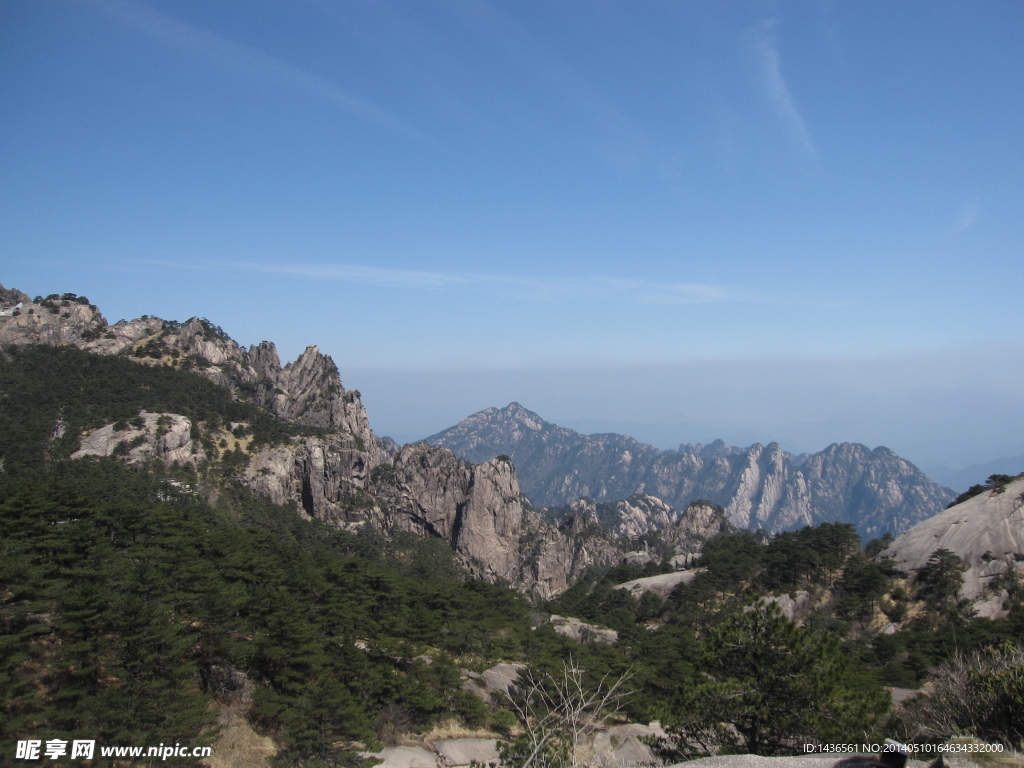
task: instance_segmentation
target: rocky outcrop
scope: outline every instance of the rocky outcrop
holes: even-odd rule
[[[701,498],[723,506],[731,524],[739,528],[762,528],[773,532],[826,522],[852,522],[864,537],[874,538],[888,531],[898,533],[941,510],[954,494],[931,481],[918,469],[886,448],[871,449],[854,443],[835,444],[816,454],[797,457],[783,451],[777,443],[730,449],[719,441],[707,446],[680,446],[679,451],[663,451],[623,435],[603,434],[585,436],[547,422],[515,402],[502,409],[491,408],[473,415],[451,428],[426,439],[428,443],[448,448],[467,460],[481,462],[500,454],[511,456],[519,472],[524,491],[534,503],[549,506],[564,505],[581,496],[607,503],[641,494],[657,498],[677,509]],[[633,519],[627,525],[638,530],[644,524]]]
[[[516,681],[520,673],[526,669],[526,665],[518,663],[500,663],[480,673],[464,670],[462,674],[463,680],[462,689],[474,694],[487,704],[491,704],[496,698],[500,701],[502,697],[506,695],[509,689]]]
[[[693,569],[635,579],[615,586],[613,588],[627,591],[636,598],[640,597],[646,592],[650,592],[662,598],[667,598],[681,584],[689,584],[701,572],[706,569]]]
[[[677,519],[661,530],[660,539],[673,548],[677,555],[686,555],[695,556],[700,553],[704,543],[710,538],[731,528],[726,512],[721,506],[707,501],[699,500],[690,503]]]
[[[573,502],[568,506],[568,514],[585,514],[593,516],[603,527],[624,538],[635,539],[645,534],[660,530],[674,523],[678,517],[677,511],[660,499],[646,494],[635,494],[629,498],[612,502],[599,503],[589,498],[583,498]]]
[[[650,745],[652,741],[663,738],[667,735],[658,721],[646,725],[633,723],[608,727],[595,733],[591,745],[590,765],[606,767],[623,766],[662,765],[662,761],[654,753]]]
[[[448,542],[455,551],[465,555],[474,568],[487,578],[499,579],[545,598],[563,592],[588,565],[614,563],[622,552],[595,520],[581,516],[569,518],[559,527],[544,521],[536,511],[523,503],[514,467],[505,457],[475,465],[457,458],[449,451],[422,444],[404,446],[394,459],[390,486],[379,489],[387,500],[388,514],[383,527],[436,536]]]
[[[793,593],[786,593],[775,595],[770,595],[762,598],[762,602],[766,604],[773,603],[778,606],[783,615],[791,621],[800,621],[807,615],[813,606],[813,596],[805,590],[800,590]]]
[[[981,613],[992,616],[1000,612],[1004,595],[999,583],[1012,571],[1020,578],[1024,578],[1024,477],[992,490],[987,490],[928,519],[897,538],[880,554],[879,558],[891,558],[899,569],[909,572],[919,572],[937,550],[949,550],[959,556],[966,566],[960,596],[974,603]]]
[[[369,520],[380,521],[381,513],[370,496],[370,467],[365,451],[359,450],[348,435],[327,437],[308,437],[261,449],[251,457],[240,478],[248,487],[277,504],[293,502],[305,517],[318,519],[338,527],[355,528]]]
[[[613,630],[600,627],[582,621],[577,618],[552,615],[548,621],[554,631],[580,644],[602,644],[613,645],[618,641],[618,633]]]
[[[9,289],[0,284],[0,309],[6,310],[13,307],[18,304],[24,304],[30,302],[31,298],[26,294],[16,289]]]
[[[83,346],[106,327],[106,322],[96,307],[86,301],[80,302],[67,293],[68,298],[57,297],[36,302],[20,291],[5,289],[5,295],[18,299],[15,303],[22,303],[16,314],[0,315],[0,347],[12,344],[39,344],[55,346],[69,345]],[[2,305],[6,307],[8,302],[4,300]]]
[[[192,440],[192,422],[187,418],[177,414],[149,413],[143,411],[136,420],[122,425],[111,424],[92,431],[82,437],[79,449],[70,458],[81,458],[87,456],[121,456],[130,463],[143,462],[158,459],[169,465],[176,463],[195,465],[206,457],[202,446]]]
[[[496,739],[469,738],[441,740],[435,743],[435,750],[438,756],[440,764],[446,768],[454,768],[462,766],[485,766],[492,768],[501,764]]]

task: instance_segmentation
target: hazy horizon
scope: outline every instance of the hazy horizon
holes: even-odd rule
[[[846,361],[841,368],[833,361],[728,362],[699,360],[685,366],[508,370],[401,371],[341,369],[345,385],[361,390],[375,432],[407,443],[430,436],[481,410],[517,402],[548,421],[583,433],[612,432],[626,434],[664,450],[721,439],[730,445],[777,442],[790,453],[817,452],[836,442],[859,442],[873,448],[884,445],[924,469],[940,465],[956,470],[1020,453],[1024,406],[1014,392],[997,392],[976,374],[986,355],[977,351],[971,359],[960,358],[960,376],[949,376],[945,387],[935,384],[937,363],[903,360],[900,371],[893,360]],[[1024,361],[1002,359],[1005,379],[1024,371]],[[782,375],[798,367],[802,374],[797,386]],[[810,399],[813,392],[826,389],[831,397]],[[880,371],[889,372],[889,382],[879,382]]]

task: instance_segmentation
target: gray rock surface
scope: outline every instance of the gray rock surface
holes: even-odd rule
[[[474,762],[482,766],[497,766],[500,762],[496,739],[464,738],[439,741],[435,743],[435,750],[443,766],[468,766]]]
[[[763,598],[763,603],[773,603],[777,605],[785,616],[792,621],[797,621],[803,618],[807,613],[812,601],[810,593],[804,590],[800,590],[791,595],[787,593],[779,595],[771,595]]]
[[[1024,478],[1013,481],[999,490],[986,491],[946,510],[919,524],[894,540],[880,556],[892,558],[902,571],[919,571],[937,550],[946,549],[956,553],[967,565],[960,596],[973,602],[988,615],[999,612],[1002,602],[999,595],[990,595],[992,581],[1012,568],[1024,578]]]
[[[586,623],[576,618],[551,615],[549,622],[556,633],[563,635],[581,644],[606,644],[611,645],[618,641],[618,634],[613,630]]]
[[[0,308],[7,308],[18,304],[19,303],[25,304],[31,301],[31,297],[24,293],[16,289],[9,289],[0,284]]]
[[[421,747],[394,746],[396,747],[385,747],[378,752],[370,753],[361,753],[361,757],[374,758],[380,761],[376,763],[375,768],[438,768],[438,755]]]
[[[294,439],[290,442],[262,448],[251,457],[240,478],[251,489],[278,504],[293,502],[305,517],[319,519],[340,527],[355,527],[371,519],[380,520],[380,511],[365,494],[370,484],[369,476],[370,464],[366,452],[358,449],[349,435],[340,434],[321,438],[313,437]],[[365,499],[366,504],[351,504],[354,498]]]
[[[605,514],[598,514],[599,521],[619,535],[630,538],[636,538],[644,534],[668,527],[677,520],[678,514],[675,509],[660,499],[646,494],[636,494],[627,499],[619,500],[610,505],[611,509]]]
[[[716,535],[731,528],[726,512],[721,506],[707,501],[695,501],[689,503],[677,519],[661,530],[661,539],[674,548],[676,552],[684,556],[683,565],[688,564],[701,552],[704,542]]]
[[[143,426],[128,425],[126,429],[118,431],[113,424],[99,428],[82,437],[80,449],[70,458],[80,458],[86,456],[110,456],[123,444],[126,450],[125,459],[130,463],[143,462],[158,458],[168,464],[176,462],[195,464],[205,458],[203,448],[191,439],[192,422],[187,418],[177,414],[148,413],[144,411],[139,414],[143,422]]]
[[[604,768],[619,766],[661,765],[662,761],[654,755],[652,750],[642,739],[663,737],[667,735],[658,722],[649,725],[631,724],[612,726],[595,734],[591,744],[591,758],[587,763]]]
[[[6,290],[8,295],[15,296],[24,304],[17,315],[0,315],[0,347],[12,344],[79,345],[87,343],[83,335],[88,336],[88,331],[101,330],[107,325],[98,310],[93,306],[68,300],[52,302],[50,307],[35,303],[19,291]]]
[[[495,695],[499,697],[505,695],[522,670],[526,669],[526,665],[515,663],[500,663],[486,670],[482,673],[464,672],[464,680],[462,688],[478,696],[487,704],[491,704]]]
[[[612,588],[629,591],[633,596],[638,598],[645,592],[650,592],[666,599],[679,584],[689,584],[703,569],[693,569],[635,579],[618,585]]]

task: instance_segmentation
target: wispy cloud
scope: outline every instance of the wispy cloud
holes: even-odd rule
[[[262,83],[274,83],[339,108],[353,117],[368,124],[422,141],[432,141],[428,136],[413,128],[377,104],[362,98],[326,78],[309,73],[253,48],[226,38],[209,31],[193,27],[166,13],[147,7],[118,0],[93,0],[93,4],[129,26],[157,40],[190,56],[241,71]]]
[[[626,279],[602,277],[553,278],[477,273],[440,272],[383,268],[352,264],[282,263],[252,261],[208,262],[203,263],[147,260],[146,265],[207,272],[214,271],[243,272],[291,276],[323,282],[334,282],[397,290],[438,291],[480,290],[539,301],[616,299],[639,304],[689,304],[744,301],[754,299],[750,295],[729,287],[689,282],[660,282],[649,279]]]
[[[964,206],[961,210],[952,229],[954,234],[962,232],[974,226],[979,219],[980,213],[980,209],[977,204],[973,203]]]
[[[542,109],[519,104],[515,111],[503,116],[505,122],[514,117],[518,122],[515,130],[541,137],[550,134],[553,119],[568,119],[574,122],[577,134],[574,144],[597,156],[610,167],[621,170],[634,168],[644,161],[649,141],[646,130],[589,77],[585,75],[559,45],[562,41],[549,38],[524,27],[517,21],[516,14],[506,12],[502,4],[456,2],[445,4],[445,9],[454,14],[467,31],[484,43],[508,66],[538,94],[546,94],[545,105]]]
[[[807,159],[817,160],[818,152],[814,141],[783,74],[781,58],[775,31],[777,20],[766,20],[750,32],[751,46],[756,59],[760,84],[776,115],[791,142]]]
[[[283,274],[371,286],[420,290],[455,290],[462,289],[487,290],[542,300],[618,298],[639,303],[683,304],[717,302],[737,299],[736,294],[725,287],[695,283],[660,283],[645,279],[619,279],[602,277],[564,278],[527,277],[497,274],[434,272],[349,265],[244,263],[231,266],[259,272]]]

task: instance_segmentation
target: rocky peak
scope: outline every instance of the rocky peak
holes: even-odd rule
[[[453,427],[425,439],[427,443],[440,447],[451,448],[470,461],[481,462],[499,455],[515,455],[533,450],[537,446],[550,442],[560,443],[573,438],[577,433],[549,423],[517,402],[513,402],[503,408],[489,408],[466,417]]]
[[[19,303],[23,304],[15,313],[0,315],[0,346],[15,344],[31,344],[84,346],[102,335],[108,324],[95,306],[88,303],[88,299],[72,294],[53,295],[37,302],[20,291],[13,289],[4,289],[4,295],[10,297],[12,306]],[[8,299],[2,299],[3,309],[8,307]]]
[[[248,351],[248,362],[259,380],[270,380],[275,378],[282,369],[280,359],[275,344],[265,340],[256,345],[251,346]]]
[[[501,579],[526,592],[547,598],[567,589],[588,565],[616,563],[622,552],[609,540],[593,538],[585,510],[576,522],[560,530],[523,503],[514,466],[506,458],[497,458],[477,465],[458,459],[452,452],[422,443],[403,446],[394,458],[392,488],[382,490],[391,511],[384,527],[436,536],[448,542],[453,549],[464,556],[470,568],[488,579]]]
[[[675,547],[677,554],[698,553],[707,540],[731,527],[725,511],[721,506],[708,501],[699,500],[690,503],[678,518],[663,529],[662,536],[665,542]]]
[[[503,409],[497,412],[498,419],[509,424],[514,424],[533,431],[540,431],[549,425],[537,414],[525,408],[517,402],[512,402]]]
[[[20,303],[27,303],[32,300],[28,295],[16,289],[7,289],[0,283],[0,309],[6,309]]]
[[[679,515],[675,509],[659,498],[648,494],[636,494],[628,498],[604,505],[599,517],[604,525],[619,535],[631,539],[665,528],[673,523]]]

